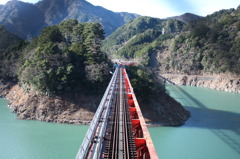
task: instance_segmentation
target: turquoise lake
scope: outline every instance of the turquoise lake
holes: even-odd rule
[[[171,96],[181,103],[185,108],[191,112],[191,116],[184,126],[178,127],[161,127],[149,128],[151,136],[160,159],[240,159],[240,94],[217,91],[211,90],[206,88],[168,85],[167,90]],[[62,124],[50,123],[35,121],[18,120],[16,117],[7,106],[7,101],[3,99],[0,99],[0,159],[73,159],[75,156],[89,126],[85,126]]]

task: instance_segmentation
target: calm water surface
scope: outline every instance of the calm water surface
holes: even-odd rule
[[[82,126],[62,124],[50,123],[35,121],[17,120],[15,114],[11,113],[11,110],[7,107],[7,103],[5,99],[0,99],[0,159],[73,159],[76,155],[79,147],[86,133],[88,126]]]
[[[191,117],[184,126],[178,127],[169,127],[151,128],[149,129],[158,154],[161,159],[232,159],[240,159],[240,94],[216,91],[205,88],[181,86],[182,87],[169,85],[167,88],[169,94],[182,104],[185,108],[191,112]]]
[[[204,88],[190,87],[167,86],[168,93],[185,106],[186,109],[190,111],[192,115],[185,125],[180,127],[165,127],[151,128],[149,129],[160,159],[240,159],[240,94],[221,92]],[[69,159],[74,158],[87,130],[88,126],[83,126],[60,124],[48,123],[36,121],[31,121],[17,120],[15,114],[11,113],[11,110],[7,107],[7,103],[4,99],[0,99],[0,159]]]

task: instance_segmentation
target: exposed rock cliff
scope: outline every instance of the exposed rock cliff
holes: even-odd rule
[[[91,121],[94,114],[94,110],[96,110],[97,104],[100,98],[94,97],[81,95],[81,98],[74,97],[72,101],[65,99],[60,98],[62,97],[51,97],[44,95],[36,95],[36,92],[30,91],[26,91],[18,85],[9,86],[1,86],[1,95],[7,99],[9,103],[9,107],[12,108],[13,112],[17,114],[18,119],[37,120],[51,122],[63,123],[82,124],[87,124]]]
[[[177,74],[168,73],[164,73],[160,75],[162,76],[168,80],[176,84],[181,85],[195,86],[206,87],[212,89],[223,91],[231,92],[240,93],[240,77],[227,76],[226,74],[211,75],[209,74],[199,75],[195,75]]]

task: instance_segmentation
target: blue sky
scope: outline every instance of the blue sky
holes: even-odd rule
[[[93,4],[94,5],[98,5],[110,10],[117,12],[125,12],[136,13],[142,15],[162,18],[179,15],[183,14],[187,12],[193,13],[198,15],[205,16],[214,12],[222,9],[237,8],[240,4],[240,0],[86,0],[89,2]],[[31,3],[35,3],[39,1],[40,0],[21,0],[23,1]],[[0,4],[4,4],[9,0],[0,0]]]

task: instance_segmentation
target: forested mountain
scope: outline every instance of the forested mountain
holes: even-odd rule
[[[80,90],[86,92],[96,91],[97,93],[105,87],[110,77],[109,70],[112,67],[105,53],[101,52],[101,44],[104,37],[104,31],[99,23],[80,23],[76,20],[68,20],[62,22],[58,25],[54,25],[46,27],[43,29],[38,37],[29,42],[24,41],[7,31],[2,26],[0,33],[0,41],[8,41],[8,43],[2,43],[1,48],[0,79],[7,81],[12,80],[18,81],[22,86],[41,92],[45,92],[49,94],[61,94],[70,90],[74,92]],[[133,85],[138,87],[135,92],[137,93],[143,88],[146,92],[151,92],[157,94],[164,94],[166,89],[157,81],[150,69],[138,67],[131,70],[130,68],[130,75],[135,78],[133,80]],[[156,97],[150,97],[152,93],[141,93],[143,101],[147,99],[153,99]]]
[[[44,21],[44,17],[38,8],[32,4],[19,1],[9,1],[8,3],[3,6],[0,10],[0,24],[2,24],[6,29],[15,34],[17,34],[21,37],[27,39],[25,38],[30,38],[37,35],[43,27],[45,25]]]
[[[0,36],[1,34],[0,41],[0,57],[4,56],[4,53],[8,50],[18,42],[22,40],[17,36],[13,34],[8,31],[2,26],[0,24]]]
[[[5,50],[0,59],[0,83],[1,95],[8,95],[8,101],[10,98],[11,107],[17,114],[19,119],[34,119],[54,122],[75,123],[83,123],[90,122],[97,107],[97,105],[111,77],[109,72],[112,67],[106,55],[100,50],[101,46],[101,41],[104,37],[104,33],[103,29],[99,23],[80,23],[76,20],[69,20],[61,22],[59,25],[54,25],[46,27],[41,31],[40,35],[30,42],[24,41],[11,34],[2,28],[0,32],[0,41],[7,40],[13,41],[2,47]],[[136,93],[140,99],[141,107],[144,111],[144,115],[148,122],[150,121],[159,122],[164,125],[182,125],[189,116],[189,112],[184,109],[181,105],[166,94],[164,86],[155,78],[154,73],[148,68],[136,67],[127,69]]]
[[[30,39],[34,37],[39,34],[42,28],[49,25],[58,24],[63,21],[69,19],[76,19],[80,22],[97,22],[104,26],[103,27],[107,36],[114,31],[119,27],[129,21],[139,16],[135,14],[125,13],[116,13],[103,8],[98,6],[94,6],[84,0],[42,0],[35,4],[25,3],[26,2],[16,1],[12,0],[3,6],[0,7],[0,24],[4,25],[6,29],[13,33],[17,34],[21,37],[25,39]]]
[[[110,55],[118,56],[130,59],[134,59],[144,65],[153,66],[157,68],[159,66],[161,71],[165,71],[179,72],[191,74],[198,74],[202,72],[220,73],[229,72],[240,75],[240,6],[236,9],[222,10],[203,18],[193,21],[191,21],[185,24],[175,20],[163,20],[147,17],[140,17],[126,24],[117,30],[105,40],[103,50],[107,51]],[[165,35],[162,34],[162,28],[165,28]]]
[[[103,45],[103,50],[107,52],[109,55],[114,57],[115,55],[129,59],[135,58],[140,60],[142,64],[148,65],[150,57],[155,50],[155,48],[159,46],[159,42],[173,37],[182,31],[184,23],[176,20],[171,19],[165,20],[156,18],[148,17],[139,17],[121,27],[104,40]]]
[[[23,85],[34,90],[42,92],[46,92],[49,94],[60,94],[65,91],[72,90],[72,91],[82,89],[87,90],[91,88],[90,90],[96,90],[103,87],[98,86],[99,81],[103,85],[106,80],[108,80],[108,60],[100,50],[101,42],[104,36],[102,26],[98,23],[80,23],[76,20],[69,20],[61,23],[62,24],[47,27],[42,30],[40,36],[35,39],[30,43],[22,41],[15,44],[11,44],[12,49],[8,49],[1,59],[1,79],[9,79],[9,78],[18,80]],[[5,67],[13,67],[15,68],[7,71],[7,73]],[[5,38],[10,40],[12,35],[10,34]]]
[[[16,62],[19,57],[19,56],[18,52],[21,51],[22,44],[23,46],[25,42],[17,36],[9,32],[2,26],[0,26],[0,79],[5,78],[11,78],[16,76]]]
[[[185,23],[189,23],[188,22],[197,20],[203,17],[190,13],[185,13],[185,14],[178,16],[176,16],[168,18],[166,19],[175,19],[181,21]]]

